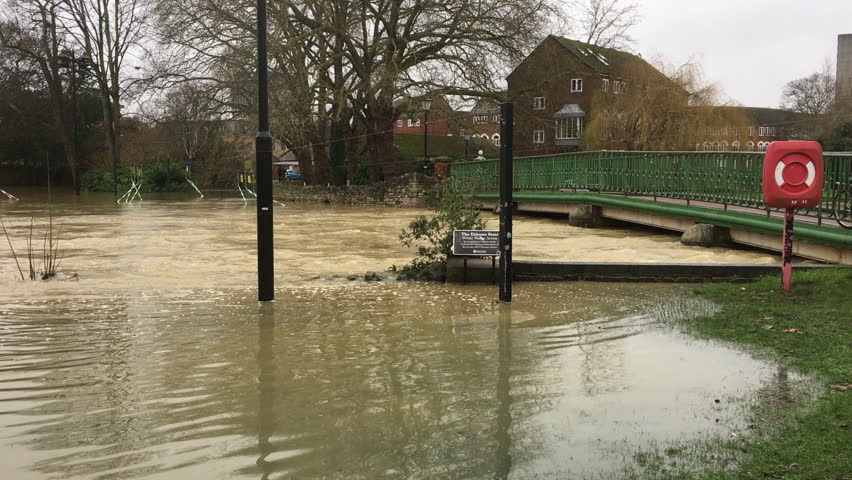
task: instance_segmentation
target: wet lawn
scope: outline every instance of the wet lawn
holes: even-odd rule
[[[667,466],[672,462],[660,461],[637,474],[637,478],[782,479],[852,479],[852,473],[852,377],[852,269],[832,269],[794,274],[792,294],[782,294],[778,277],[766,278],[752,284],[718,284],[699,287],[695,293],[722,306],[719,314],[683,320],[684,329],[697,336],[732,342],[777,361],[781,370],[791,369],[818,378],[816,397],[786,396],[782,393],[759,398],[753,412],[753,431],[707,446],[703,453],[711,462],[698,474],[678,471]]]

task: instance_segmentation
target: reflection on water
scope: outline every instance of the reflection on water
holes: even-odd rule
[[[252,211],[243,210],[240,202],[147,200],[142,206],[116,207],[104,202],[59,203],[56,208],[67,226],[68,264],[81,273],[80,282],[33,283],[10,280],[8,257],[0,258],[0,474],[4,478],[286,478],[290,479],[461,478],[609,478],[629,462],[629,452],[647,445],[723,435],[743,428],[743,406],[776,390],[795,390],[801,379],[736,351],[667,331],[660,320],[712,310],[678,286],[580,283],[516,285],[512,306],[495,304],[496,287],[350,282],[329,275],[374,269],[406,259],[408,253],[395,246],[393,234],[413,212],[396,210],[292,208],[277,225],[280,281],[275,303],[257,305],[254,288]],[[22,203],[5,209],[18,234],[24,217],[42,208]]]
[[[0,313],[0,468],[8,478],[451,478],[528,478],[536,474],[577,475],[615,471],[620,465],[607,454],[612,445],[641,446],[729,432],[742,427],[742,402],[760,393],[761,384],[775,376],[772,366],[718,345],[691,340],[656,326],[653,312],[661,294],[682,294],[671,286],[603,284],[519,284],[513,306],[494,305],[494,288],[362,283],[332,287],[282,289],[288,301],[258,306],[249,290],[220,295],[210,292],[182,299],[133,298],[95,302],[27,298]],[[575,305],[574,296],[597,301]]]

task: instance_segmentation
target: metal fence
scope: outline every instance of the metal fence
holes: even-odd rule
[[[593,151],[533,157],[514,158],[514,187],[518,190],[557,190],[596,191],[638,196],[661,197],[763,209],[767,209],[762,200],[762,178],[763,153],[741,152],[645,152]],[[815,208],[800,211],[801,214],[824,218],[831,218],[831,202],[835,191],[848,192],[852,181],[852,153],[825,153],[824,158],[824,186],[821,204]],[[497,189],[499,160],[451,163],[450,175],[460,178],[475,178],[485,189]]]

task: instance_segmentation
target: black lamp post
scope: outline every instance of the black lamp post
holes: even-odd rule
[[[431,109],[432,101],[432,97],[425,97],[422,101],[422,107],[424,111],[424,161],[425,159],[424,168],[428,165],[429,160],[428,149],[428,124],[429,110]]]
[[[78,86],[77,80],[78,74],[85,75],[95,65],[89,56],[85,55],[78,58],[73,50],[66,50],[57,56],[58,64],[59,68],[68,70],[70,74],[70,87],[73,106],[72,105],[73,150],[74,158],[73,173],[75,180],[75,195],[80,195],[80,164],[81,160],[79,154],[79,135],[78,131],[79,117]]]
[[[258,298],[261,302],[274,300],[273,226],[272,181],[272,152],[273,142],[269,130],[268,107],[268,72],[267,49],[267,9],[266,0],[257,0],[257,35],[258,45],[257,60],[258,82],[258,106],[259,128],[256,137],[256,158],[257,226],[258,270]]]

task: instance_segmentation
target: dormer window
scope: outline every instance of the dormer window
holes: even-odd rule
[[[544,110],[546,104],[545,97],[534,97],[533,108],[533,110]]]
[[[609,90],[609,79],[602,79],[602,91],[604,92],[608,92]]]
[[[571,82],[571,91],[572,93],[577,92],[582,92],[583,90],[583,79],[572,79]]]

